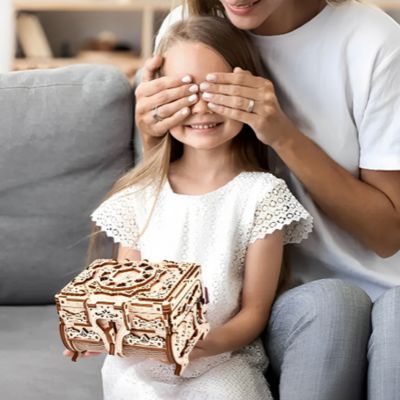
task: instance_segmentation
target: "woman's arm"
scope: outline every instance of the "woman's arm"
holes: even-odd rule
[[[244,122],[252,127],[260,141],[272,147],[287,166],[299,179],[319,207],[338,225],[347,231],[381,257],[388,257],[396,253],[400,248],[400,171],[382,171],[360,170],[360,175],[357,179],[327,155],[318,145],[297,129],[281,109],[271,82],[261,77],[257,77],[237,68],[233,74],[220,73],[212,74],[210,81],[200,85],[201,90],[213,94],[207,97],[211,109],[221,115]],[[249,103],[249,99],[255,99],[254,111],[249,113],[246,109]]]
[[[211,330],[204,340],[200,341],[190,355],[191,360],[198,358],[236,350],[250,343],[257,338],[265,327],[269,316],[270,310],[277,288],[280,272],[283,250],[283,231],[276,231],[272,234],[268,235],[263,239],[258,240],[249,246],[246,257],[241,303],[241,310],[225,324]]]
[[[319,207],[333,220],[340,226],[349,232],[377,254],[382,257],[388,257],[396,253],[400,248],[400,171],[376,171],[361,169],[358,179],[334,161],[310,139],[293,127],[292,131],[289,131],[278,140],[271,145],[289,168],[303,184]]]

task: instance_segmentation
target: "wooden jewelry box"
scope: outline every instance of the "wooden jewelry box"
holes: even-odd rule
[[[180,375],[189,362],[188,355],[199,339],[203,339],[210,329],[205,317],[205,303],[208,302],[206,290],[202,284],[200,266],[196,264],[165,261],[159,263],[126,260],[121,263],[114,259],[97,259],[55,295],[56,308],[60,319],[60,334],[65,347],[74,352],[73,361],[86,351],[96,351],[124,357],[132,355],[148,357],[175,364],[175,374]]]

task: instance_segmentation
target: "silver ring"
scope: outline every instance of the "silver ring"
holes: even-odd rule
[[[152,109],[152,117],[155,122],[161,122],[164,118],[161,117],[158,113],[158,106],[157,106]]]
[[[255,103],[256,102],[252,99],[250,99],[249,102],[248,106],[246,111],[249,113],[252,113],[254,109]]]

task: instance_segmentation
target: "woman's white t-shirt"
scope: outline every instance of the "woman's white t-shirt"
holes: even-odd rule
[[[375,170],[400,170],[400,27],[384,12],[374,7],[354,1],[349,1],[339,6],[327,5],[320,13],[306,24],[287,34],[271,36],[260,36],[250,33],[254,42],[260,50],[270,78],[275,86],[282,108],[300,130],[314,141],[336,162],[357,177],[360,168]],[[298,180],[273,153],[272,156],[272,172],[284,178],[293,192],[314,218],[314,230],[309,239],[298,245],[291,245],[288,249],[295,278],[301,282],[327,277],[338,277],[355,283],[366,290],[374,300],[386,289],[400,284],[400,251],[390,258],[382,259],[345,231],[340,228],[321,211]],[[157,38],[157,42],[171,24],[182,18],[182,10],[178,7],[165,19]]]

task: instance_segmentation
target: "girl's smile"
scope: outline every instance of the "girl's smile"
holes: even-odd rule
[[[197,121],[186,123],[184,126],[188,133],[199,134],[204,134],[211,133],[215,134],[219,128],[221,128],[224,123],[223,121],[203,120],[205,121]]]

